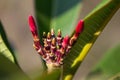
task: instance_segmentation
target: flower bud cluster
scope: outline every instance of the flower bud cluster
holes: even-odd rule
[[[41,56],[43,59],[44,61],[45,59],[46,64],[53,64],[55,66],[59,66],[63,64],[63,60],[64,58],[69,52],[71,48],[76,41],[79,35],[83,30],[84,22],[81,20],[79,21],[77,26],[76,27],[75,31],[72,37],[70,37],[67,35],[64,37],[62,37],[62,33],[60,29],[58,31],[57,35],[55,35],[54,30],[55,29],[51,29],[51,31],[47,33],[45,32],[43,32],[42,40],[43,42],[43,47],[40,43],[40,40],[38,36],[37,29],[35,22],[32,16],[29,16],[29,23],[31,32],[32,32],[34,44],[33,45],[36,50]]]

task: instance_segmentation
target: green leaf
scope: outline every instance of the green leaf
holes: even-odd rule
[[[62,33],[63,36],[67,35],[65,34],[70,35],[72,33],[79,17],[80,10],[81,6],[81,0],[35,0],[35,8],[37,21],[38,23],[40,36],[42,36],[43,31],[47,32],[50,31],[51,27],[52,28],[56,31],[59,29],[61,29]]]
[[[16,62],[13,50],[12,49],[10,46],[9,42],[8,41],[3,27],[1,21],[0,23],[0,53],[7,57],[8,59],[14,63],[15,62]]]
[[[0,80],[30,80],[22,70],[17,66],[15,66],[17,65],[13,63],[9,60],[7,60],[9,59],[4,56],[3,55],[0,51]]]
[[[73,47],[69,54],[66,57],[64,61],[63,70],[64,68],[63,72],[64,80],[71,80],[73,77],[76,71],[85,57],[92,46],[96,39],[100,34],[104,28],[105,26],[109,21],[118,9],[119,9],[120,5],[120,0],[104,0],[101,4],[96,7],[86,18],[85,16],[84,23],[85,21],[84,26],[85,24],[84,29],[82,33],[79,37],[76,43]]]
[[[120,63],[119,65],[120,57],[120,45],[117,46],[111,49],[107,52],[106,52],[104,56],[100,61],[101,62],[98,62],[96,66],[91,70],[87,77],[87,80],[120,80]]]

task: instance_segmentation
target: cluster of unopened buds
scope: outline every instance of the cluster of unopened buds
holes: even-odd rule
[[[60,29],[58,30],[58,34],[56,35],[55,36],[54,29],[50,29],[52,30],[46,34],[46,32],[43,32],[42,41],[43,41],[43,45],[41,45],[40,40],[38,36],[37,28],[33,17],[31,16],[29,16],[29,24],[31,32],[32,32],[34,44],[33,45],[37,52],[41,55],[42,59],[47,63],[45,64],[51,64],[55,66],[59,66],[63,64],[63,60],[64,58],[69,52],[72,46],[73,46],[77,39],[79,35],[83,30],[84,24],[83,20],[80,20],[77,25],[75,29],[75,31],[72,37],[70,37],[67,35],[64,37],[62,37],[62,34]]]

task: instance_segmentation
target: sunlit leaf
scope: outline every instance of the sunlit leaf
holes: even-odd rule
[[[4,30],[1,22],[0,23],[0,53],[7,57],[10,61],[15,62],[16,62],[15,59],[15,57],[13,53],[14,53],[11,47],[10,46],[8,41]]]
[[[120,0],[105,0],[99,5],[86,17],[84,19],[85,24],[84,29],[82,33],[79,37],[76,43],[73,47],[69,54],[66,57],[64,61],[64,67],[63,65],[64,69],[63,71],[64,73],[63,72],[64,78],[64,80],[71,80],[76,71],[85,57],[93,44],[96,39],[100,34],[104,28],[105,26],[109,21],[118,9],[119,9],[120,5]],[[66,31],[67,33],[67,30]]]

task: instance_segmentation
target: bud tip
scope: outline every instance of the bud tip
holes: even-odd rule
[[[31,32],[35,32],[37,29],[36,28],[35,21],[32,15],[30,15],[29,18],[29,24]]]
[[[77,25],[76,28],[76,32],[75,33],[79,34],[83,31],[84,25],[84,21],[82,20],[80,20]]]

